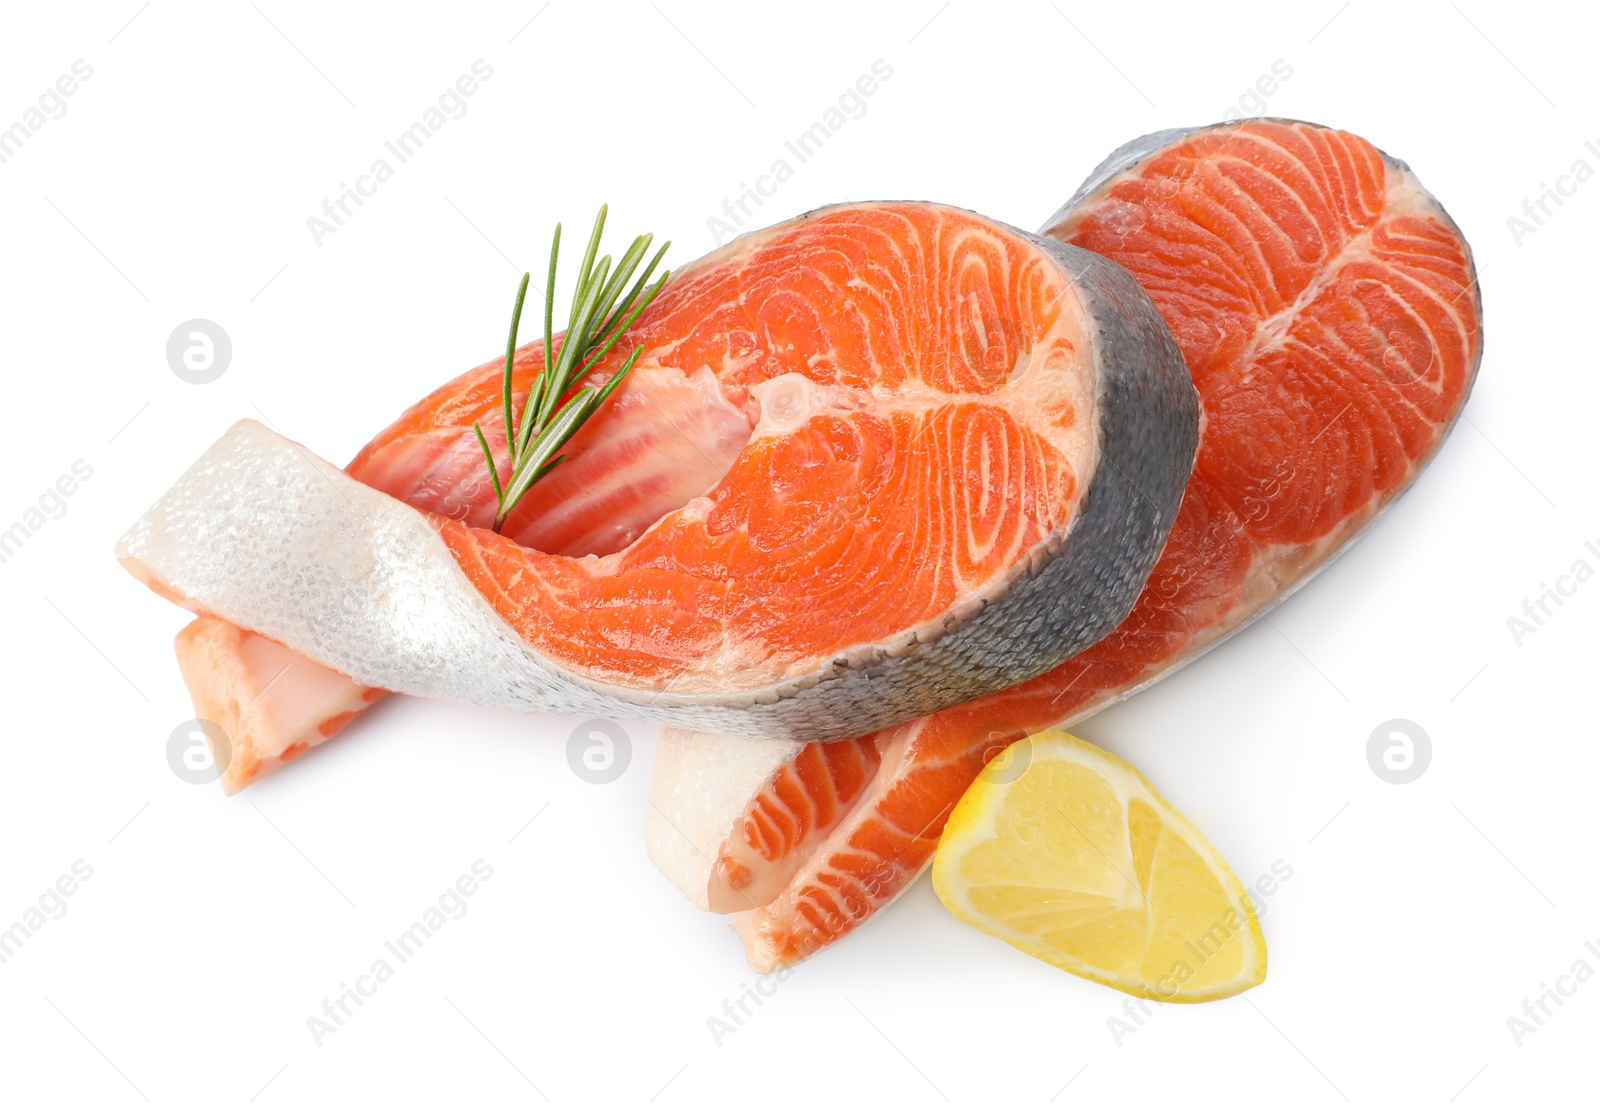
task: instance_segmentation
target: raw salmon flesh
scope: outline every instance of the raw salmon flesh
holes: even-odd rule
[[[136,523],[118,546],[123,565],[162,594],[210,617],[179,642],[197,702],[244,725],[228,757],[234,787],[315,742],[306,728],[321,708],[282,711],[300,730],[272,738],[273,719],[245,717],[276,661],[306,660],[289,684],[340,710],[315,726],[323,739],[379,688],[516,709],[635,718],[763,737],[840,740],[944,708],[1038,675],[1104,635],[1128,613],[1173,523],[1198,440],[1198,402],[1176,346],[1145,291],[1119,266],[1088,250],[1011,229],[968,212],[929,204],[852,204],[827,209],[742,238],[677,274],[595,376],[613,371],[632,342],[644,352],[607,410],[569,445],[567,459],[494,534],[492,488],[471,427],[478,422],[503,452],[498,363],[485,365],[436,391],[377,438],[344,472],[253,421],[236,424]],[[524,395],[543,353],[537,342],[517,354],[515,394]]]
[[[990,757],[1024,733],[1069,726],[1171,673],[1287,596],[1358,536],[1417,476],[1443,442],[1465,402],[1481,356],[1481,307],[1470,250],[1453,222],[1407,167],[1352,134],[1285,119],[1153,133],[1116,151],[1045,225],[1044,234],[1115,259],[1146,287],[1178,342],[1203,404],[1201,446],[1174,529],[1132,612],[1111,635],[1047,673],[999,693],[847,742],[823,745],[748,741],[668,729],[659,743],[647,842],[657,865],[700,907],[735,914],[751,965],[762,971],[787,967],[852,931],[900,894],[930,861],[948,813]]]

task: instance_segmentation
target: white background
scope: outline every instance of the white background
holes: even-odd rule
[[[1600,541],[1594,486],[1594,264],[1600,181],[1589,181],[1518,245],[1506,220],[1580,158],[1600,170],[1593,22],[1564,7],[1384,3],[1225,5],[973,3],[751,5],[520,3],[346,10],[294,0],[122,3],[8,6],[0,31],[0,127],[14,122],[79,58],[94,74],[0,171],[0,306],[6,411],[0,529],[12,524],[79,458],[94,474],[1,570],[7,751],[0,773],[0,927],[14,921],[79,858],[94,874],[0,971],[0,1099],[20,1101],[649,1100],[1142,1101],[1183,1094],[1197,1100],[1473,1102],[1591,1097],[1600,981],[1588,982],[1518,1047],[1506,1020],[1600,941],[1594,869],[1596,580],[1518,645],[1506,620]],[[1119,1043],[1107,1026],[1124,998],[1028,958],[945,915],[924,879],[873,924],[794,973],[736,1033],[715,1042],[706,1022],[754,979],[723,922],[695,912],[646,860],[641,837],[655,733],[631,724],[633,763],[618,782],[595,786],[567,768],[568,718],[520,717],[414,700],[388,701],[332,744],[232,800],[168,769],[166,738],[191,712],[168,642],[187,617],[134,583],[110,556],[115,537],[237,417],[264,418],[337,464],[435,384],[496,354],[518,271],[542,265],[552,223],[581,227],[609,200],[615,236],[654,228],[680,263],[712,248],[707,221],[879,58],[894,76],[759,212],[759,225],[843,198],[934,198],[1035,228],[1112,148],[1148,130],[1218,120],[1280,58],[1293,69],[1266,109],[1354,130],[1410,163],[1465,229],[1481,270],[1488,350],[1464,420],[1421,480],[1371,534],[1271,619],[1079,732],[1135,762],[1216,843],[1247,882],[1284,860],[1294,874],[1266,904],[1270,978],[1242,999],[1162,1009]],[[479,857],[495,870],[460,916],[318,1048],[305,1023]],[[338,232],[315,245],[305,223],[481,57],[493,79]],[[223,325],[235,352],[221,380],[195,387],[167,368],[167,335],[195,316]],[[1432,765],[1409,786],[1378,779],[1364,752],[1375,725],[1412,718],[1432,736]]]

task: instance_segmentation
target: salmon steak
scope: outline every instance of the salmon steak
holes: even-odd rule
[[[125,534],[117,549],[124,566],[161,594],[208,618],[180,638],[186,676],[215,714],[235,711],[274,663],[300,664],[290,684],[309,696],[258,722],[233,781],[237,786],[313,742],[294,738],[314,727],[322,738],[385,690],[522,710],[641,719],[757,738],[848,739],[1033,679],[1105,635],[1127,615],[1172,527],[1198,442],[1198,401],[1176,345],[1145,290],[1118,265],[1089,250],[1015,230],[965,211],[926,203],[835,206],[742,238],[676,273],[592,376],[606,380],[634,346],[641,355],[609,404],[568,446],[565,459],[494,532],[495,492],[473,426],[508,469],[498,363],[472,370],[413,407],[343,471],[254,421],[236,424]],[[537,341],[515,355],[513,393],[525,396],[544,357]]]
[[[1179,344],[1203,405],[1201,446],[1174,528],[1131,613],[1110,635],[1043,674],[990,696],[844,742],[821,745],[741,740],[669,728],[660,739],[646,839],[655,864],[700,908],[735,914],[751,965],[764,972],[791,966],[860,926],[901,893],[930,862],[948,814],[989,759],[1022,734],[1069,726],[1172,673],[1303,585],[1409,487],[1439,448],[1463,408],[1481,357],[1481,306],[1470,249],[1454,223],[1406,165],[1352,134],[1291,120],[1261,120],[1150,134],[1116,151],[1045,225],[1044,234],[1116,260],[1147,289]]]

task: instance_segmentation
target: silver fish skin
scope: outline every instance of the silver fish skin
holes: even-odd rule
[[[1069,278],[1090,332],[1095,449],[1077,512],[986,587],[966,595],[939,618],[894,638],[851,646],[778,683],[711,692],[616,684],[568,669],[529,645],[491,609],[426,517],[254,422],[240,422],[212,447],[122,538],[116,553],[133,573],[198,610],[262,634],[366,686],[508,709],[633,719],[736,735],[811,740],[846,739],[982,696],[1037,676],[1102,637],[1127,616],[1174,521],[1198,445],[1198,400],[1176,345],[1144,289],[1119,265],[1095,254],[1011,228],[1001,228],[1026,239]]]

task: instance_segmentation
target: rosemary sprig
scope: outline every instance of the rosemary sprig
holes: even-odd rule
[[[608,354],[671,275],[666,269],[652,286],[645,288],[670,243],[663,244],[640,272],[640,264],[654,239],[652,234],[637,236],[613,269],[610,254],[595,261],[608,209],[602,204],[581,263],[567,327],[558,353],[553,353],[553,303],[562,225],[557,224],[551,249],[545,296],[544,366],[530,387],[519,422],[514,421],[512,366],[529,275],[524,273],[515,300],[503,374],[502,403],[510,462],[508,476],[502,485],[493,453],[479,424],[473,423],[496,493],[497,509],[493,527],[496,533],[530,487],[566,458],[558,452],[625,378],[642,351],[636,347],[612,377],[600,386],[586,385],[561,403],[562,396]]]

